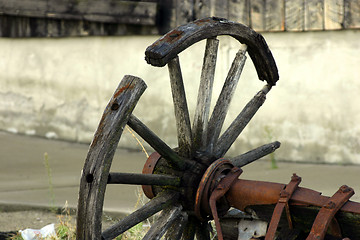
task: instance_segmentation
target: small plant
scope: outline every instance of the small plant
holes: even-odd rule
[[[265,126],[264,128],[266,135],[266,136],[270,142],[273,141],[273,133],[272,135],[273,131],[272,128],[268,126]],[[276,169],[278,168],[277,163],[275,156],[275,153],[273,152],[270,154],[269,154],[271,165],[271,169]]]
[[[49,189],[50,203],[50,209],[54,212],[56,212],[55,201],[55,196],[53,187],[52,176],[52,172],[49,161],[49,157],[47,152],[45,152],[44,155],[44,165],[47,172],[48,180]]]
[[[71,240],[76,238],[76,228],[72,221],[72,219],[68,205],[67,200],[62,210],[62,213],[59,217],[59,224],[56,228],[56,232],[57,236],[56,240]]]

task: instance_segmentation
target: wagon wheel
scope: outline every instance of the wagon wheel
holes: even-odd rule
[[[178,148],[172,149],[131,113],[146,87],[145,83],[139,77],[125,76],[107,105],[89,150],[81,177],[77,221],[77,239],[112,239],[161,210],[160,216],[147,233],[144,239],[159,239],[164,235],[169,239],[195,239],[209,239],[210,228],[208,222],[212,215],[200,216],[196,213],[196,196],[201,179],[217,159],[222,158],[265,100],[265,96],[278,79],[276,64],[263,37],[244,25],[217,18],[206,18],[176,28],[148,47],[145,54],[147,62],[155,66],[163,66],[168,64],[175,112],[178,142]],[[144,192],[151,200],[142,207],[121,220],[108,229],[102,230],[101,219],[106,185],[111,183],[143,185]],[[144,167],[143,174],[110,173],[111,162],[123,129],[126,123],[157,151],[149,157]],[[191,127],[179,61],[177,54],[194,43],[207,38],[194,121]],[[232,97],[246,59],[246,50],[254,63],[259,79],[268,82],[244,108],[224,133],[220,136],[221,129]],[[219,40],[215,37],[219,35],[230,35],[246,46],[238,51],[231,67],[211,116],[210,115],[210,102]],[[276,142],[258,148],[234,158],[228,163],[240,167],[274,151],[280,144]]]

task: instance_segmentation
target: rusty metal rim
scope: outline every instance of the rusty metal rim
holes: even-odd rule
[[[143,168],[142,173],[145,174],[153,174],[153,172],[157,163],[161,158],[161,156],[159,153],[155,152],[153,153],[152,153],[146,161]],[[145,195],[150,199],[154,198],[155,196],[151,185],[142,185],[142,188]]]
[[[208,187],[206,187],[210,181],[211,181],[213,176],[217,169],[222,166],[226,164],[228,164],[232,165],[232,163],[228,160],[222,159],[218,159],[209,166],[203,175],[196,193],[194,210],[196,215],[199,219],[203,221],[208,220],[202,216],[201,209],[201,204],[203,197],[204,199],[204,194],[208,189]]]

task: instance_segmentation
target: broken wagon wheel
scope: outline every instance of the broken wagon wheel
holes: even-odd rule
[[[112,239],[161,210],[160,216],[147,233],[144,239],[160,239],[164,234],[167,239],[195,239],[209,239],[210,233],[208,222],[211,216],[195,216],[196,195],[203,175],[211,164],[224,156],[233,143],[263,103],[268,92],[278,79],[276,64],[263,37],[244,25],[217,18],[205,18],[176,28],[148,47],[145,54],[147,62],[155,66],[168,65],[175,112],[178,142],[178,148],[173,150],[144,124],[131,113],[146,87],[145,83],[139,77],[125,76],[107,105],[89,150],[81,177],[77,221],[77,239]],[[142,207],[121,220],[108,229],[102,230],[101,223],[105,190],[108,183],[146,185],[145,194],[152,199]],[[144,167],[144,174],[110,173],[112,159],[123,129],[126,123],[157,152],[150,156]],[[194,121],[191,126],[179,61],[177,54],[193,44],[207,38]],[[246,50],[253,61],[260,80],[266,80],[267,84],[254,96],[224,133],[220,136],[221,131],[229,105],[246,59]],[[219,35],[230,35],[246,46],[238,51],[226,78],[224,86],[210,117],[210,104],[219,40],[215,39]],[[279,143],[275,142],[258,148],[232,159],[232,162],[226,161],[228,165],[242,166],[272,152],[279,147]]]

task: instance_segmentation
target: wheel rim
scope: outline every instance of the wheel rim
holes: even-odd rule
[[[77,223],[77,239],[112,239],[156,213],[162,210],[158,221],[152,226],[143,239],[160,239],[164,234],[167,239],[194,239],[195,234],[200,239],[210,239],[210,233],[208,219],[201,217],[199,206],[195,204],[197,197],[198,186],[204,174],[213,162],[223,157],[250,120],[265,101],[265,96],[271,88],[272,84],[265,85],[244,108],[224,133],[220,135],[227,112],[246,59],[244,48],[240,49],[236,55],[225,81],[224,86],[210,117],[210,106],[219,40],[213,36],[207,39],[199,90],[193,125],[191,125],[178,55],[167,62],[169,71],[176,121],[178,144],[178,148],[173,150],[145,125],[131,113],[147,85],[140,78],[125,75],[106,108],[90,148],[84,167],[80,184]],[[146,196],[152,200],[105,231],[101,230],[101,218],[105,192],[107,183],[130,184],[142,185]],[[110,173],[111,162],[117,145],[126,124],[145,140],[155,151],[146,162],[142,174],[136,175],[131,175],[124,173]],[[240,167],[272,152],[279,147],[279,143],[271,143],[232,159],[231,164]],[[144,182],[151,182],[154,184],[144,186]],[[197,218],[192,212],[198,211]]]

